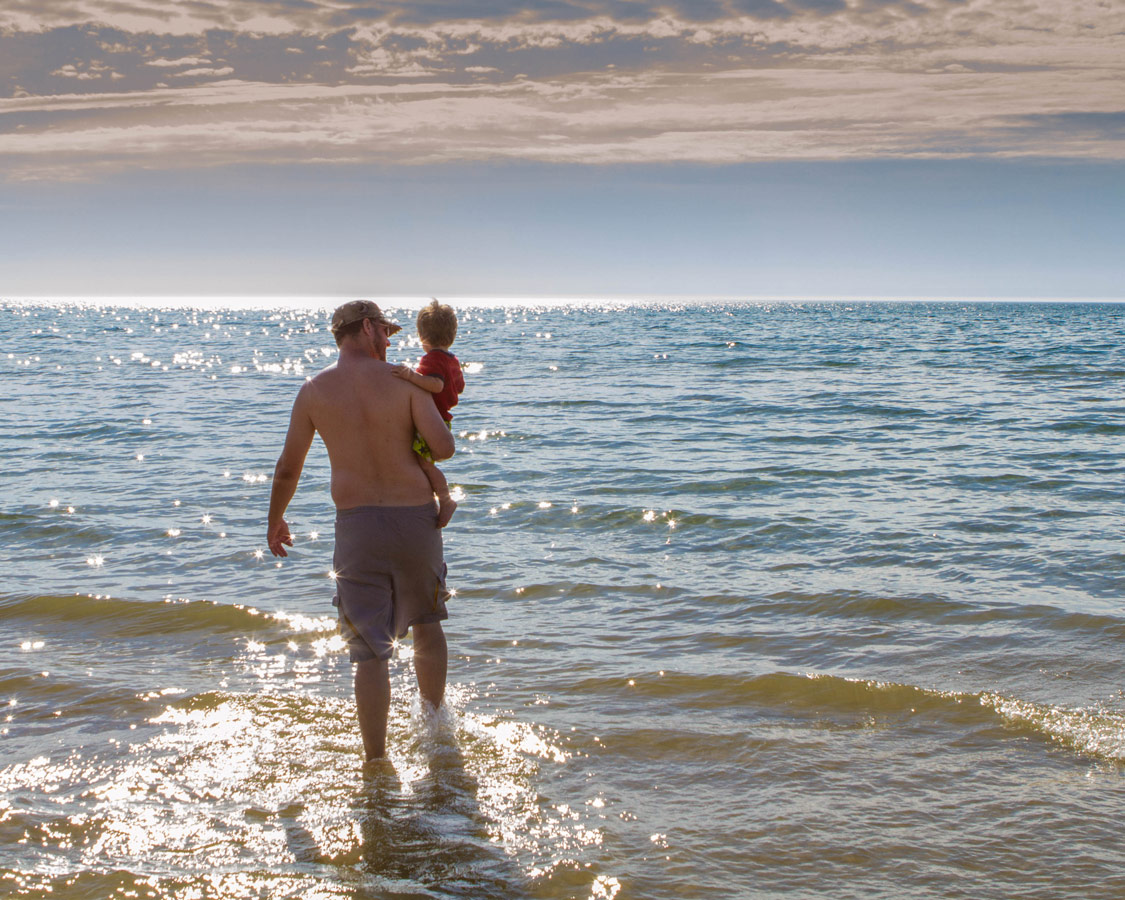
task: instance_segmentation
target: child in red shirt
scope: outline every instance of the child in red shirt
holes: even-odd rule
[[[453,309],[434,300],[417,315],[416,329],[425,351],[416,371],[403,364],[394,367],[393,374],[431,393],[435,403],[447,426],[451,429],[451,417],[450,408],[456,405],[465,385],[459,360],[448,349],[456,338],[458,320]],[[434,463],[429,448],[423,438],[416,433],[413,448],[439,502],[438,526],[443,527],[449,522],[457,506],[450,494],[447,480]]]

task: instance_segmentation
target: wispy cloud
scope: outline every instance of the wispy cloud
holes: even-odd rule
[[[673,161],[734,162],[760,160],[892,157],[1035,156],[1111,159],[1125,158],[1120,117],[1125,114],[1125,8],[1095,0],[667,0],[551,0],[521,5],[484,0],[366,4],[312,0],[240,0],[231,3],[74,0],[67,4],[10,0],[0,14],[0,165],[8,178],[82,177],[123,166],[178,167],[242,162],[367,161],[388,164],[504,158],[591,163]]]

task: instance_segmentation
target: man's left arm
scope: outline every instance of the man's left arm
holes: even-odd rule
[[[430,396],[422,392],[412,391],[410,396],[411,412],[414,428],[426,442],[430,450],[432,459],[437,462],[451,457],[455,451],[455,443],[449,428],[443,420]]]
[[[289,427],[281,454],[275,467],[272,485],[268,521],[267,542],[274,556],[287,557],[284,545],[293,546],[293,540],[283,516],[296,490],[306,457],[315,434],[315,429],[308,411],[307,381],[298,394],[293,406]]]

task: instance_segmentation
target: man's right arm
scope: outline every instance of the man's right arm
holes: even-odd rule
[[[450,431],[429,394],[418,391],[410,391],[411,412],[415,429],[426,442],[435,461],[443,460],[452,456],[455,451],[455,443]]]
[[[268,523],[267,542],[272,553],[276,556],[288,556],[283,545],[292,546],[292,538],[284,518],[284,513],[296,490],[306,457],[316,431],[308,411],[308,382],[299,391],[293,407],[288,431],[281,454],[276,465],[272,484]]]

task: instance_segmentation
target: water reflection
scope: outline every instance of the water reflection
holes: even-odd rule
[[[113,735],[95,752],[44,756],[0,768],[0,795],[21,796],[22,808],[0,808],[0,829],[28,836],[18,851],[20,870],[36,873],[33,894],[76,890],[74,875],[110,865],[128,879],[104,888],[137,889],[134,879],[157,868],[170,874],[156,879],[159,896],[209,898],[265,896],[292,880],[319,896],[517,897],[563,894],[586,897],[592,889],[589,852],[600,847],[602,837],[591,818],[543,796],[544,783],[572,758],[551,730],[502,715],[483,717],[466,709],[478,697],[472,685],[450,684],[448,706],[438,715],[424,715],[410,689],[414,682],[409,644],[402,646],[392,668],[396,700],[391,712],[391,762],[380,769],[360,769],[358,739],[351,700],[306,693],[305,686],[339,664],[339,648],[317,647],[339,637],[284,643],[287,653],[247,636],[239,637],[230,678],[252,691],[228,689],[191,693],[178,686],[143,692],[136,700],[162,705],[162,711]]]
[[[526,877],[492,836],[478,798],[479,783],[467,768],[465,757],[448,730],[444,739],[428,740],[421,753],[422,772],[406,770],[404,778],[390,761],[368,769],[354,811],[359,824],[362,871],[384,882],[398,882],[435,891],[441,896],[510,898],[528,895]]]

